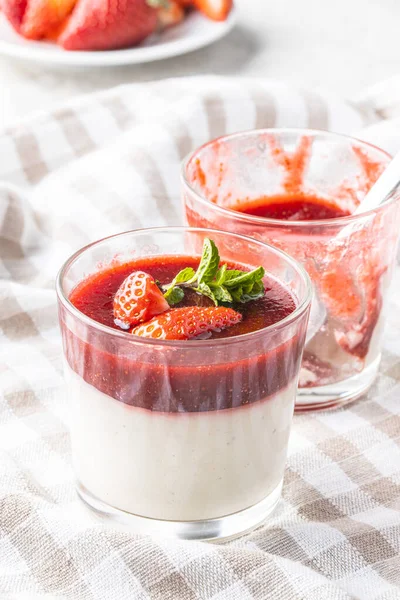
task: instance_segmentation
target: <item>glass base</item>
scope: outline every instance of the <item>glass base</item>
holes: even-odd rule
[[[355,400],[365,393],[370,388],[378,373],[381,356],[380,354],[370,365],[361,372],[345,380],[329,385],[310,388],[298,388],[295,407],[295,413],[317,410],[337,408]]]
[[[260,502],[239,512],[219,518],[199,521],[168,521],[149,518],[132,514],[108,505],[91,494],[79,481],[77,487],[78,495],[88,508],[104,521],[110,524],[135,533],[186,540],[218,541],[236,537],[252,530],[261,524],[274,510],[281,496],[282,482],[277,486],[273,492]]]

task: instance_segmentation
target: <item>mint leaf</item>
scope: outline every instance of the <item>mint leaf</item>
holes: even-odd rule
[[[217,298],[215,294],[215,290],[211,290],[211,289],[208,285],[203,282],[201,283],[200,283],[198,287],[194,288],[195,291],[203,295],[208,297],[213,301],[216,306],[218,306],[218,303]]]
[[[224,285],[227,289],[235,302],[245,303],[246,302],[257,299],[263,296],[265,292],[262,280],[266,271],[261,266],[249,272],[244,272],[231,270],[226,273]]]
[[[218,250],[214,242],[208,238],[204,239],[202,256],[197,270],[194,277],[187,283],[192,283],[197,280],[198,284],[204,281],[206,283],[213,280],[218,270],[220,259]]]
[[[224,286],[220,286],[213,289],[213,291],[214,295],[218,302],[225,303],[232,303],[233,301],[232,295],[230,293]]]
[[[242,287],[239,286],[239,287],[231,289],[230,291],[231,297],[232,297],[234,302],[241,302],[242,300],[243,295],[243,291]]]
[[[193,268],[188,267],[180,271],[174,278],[170,284],[165,284],[167,285],[162,286],[164,290],[167,290],[174,287],[176,284],[187,282],[195,276],[195,272]]]
[[[265,291],[263,283],[260,281],[253,284],[250,289],[242,287],[242,296],[240,302],[244,303],[253,300],[255,300],[265,295]]]
[[[220,259],[218,248],[211,239],[205,237],[204,241],[202,255],[196,272],[190,267],[183,269],[176,275],[171,283],[162,286],[164,296],[170,305],[178,304],[184,297],[184,288],[189,288],[211,299],[215,305],[247,302],[263,296],[265,292],[263,282],[265,271],[262,266],[250,271],[243,271],[236,269],[228,269],[227,264],[223,264],[219,269]]]
[[[228,279],[225,279],[225,286],[229,288],[234,287],[251,284],[261,280],[264,276],[265,272],[264,268],[261,266],[249,272],[244,272],[236,271],[237,275]],[[226,272],[229,273],[230,271]]]
[[[238,277],[244,274],[245,272],[238,270],[227,270],[224,277],[224,284],[229,281]]]
[[[221,268],[217,271],[215,278],[215,281],[211,283],[216,286],[220,286],[224,283],[226,275],[227,269],[227,265],[223,264]]]
[[[176,284],[189,281],[190,279],[194,277],[195,273],[194,269],[190,267],[187,267],[179,272],[173,280],[175,284]]]
[[[170,306],[177,304],[183,300],[184,296],[184,291],[179,287],[170,287],[164,295],[164,297],[167,301]]]

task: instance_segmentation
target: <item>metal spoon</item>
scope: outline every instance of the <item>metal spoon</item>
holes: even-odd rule
[[[384,202],[387,198],[400,184],[400,152],[398,152],[371,188],[354,212],[354,215],[360,214],[374,209]]]

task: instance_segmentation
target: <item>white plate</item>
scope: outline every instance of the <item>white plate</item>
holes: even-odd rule
[[[66,51],[52,43],[26,40],[15,32],[3,15],[0,14],[0,54],[11,57],[52,65],[81,67],[88,66],[111,66],[142,63],[163,59],[187,53],[208,45],[223,37],[231,30],[236,20],[236,12],[234,8],[225,22],[215,22],[206,18],[198,12],[191,12],[182,23],[159,34],[152,36],[139,46],[121,50],[89,52],[73,51]]]

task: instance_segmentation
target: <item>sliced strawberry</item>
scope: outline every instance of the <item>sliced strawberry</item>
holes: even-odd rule
[[[0,0],[0,9],[5,15],[7,19],[16,31],[19,32],[22,21],[26,8],[27,4],[27,0]]]
[[[133,329],[132,333],[139,336],[153,338],[171,340],[186,340],[194,338],[202,334],[218,330],[226,329],[240,322],[242,318],[240,314],[232,309],[223,307],[205,307],[191,306],[180,308],[172,309],[157,317]]]
[[[157,10],[148,4],[147,0],[79,0],[77,5],[58,41],[61,46],[68,50],[104,50],[121,48],[136,45],[154,32],[157,26]]]
[[[158,23],[159,29],[163,30],[169,27],[176,25],[184,20],[185,14],[183,7],[177,2],[173,0],[168,0],[168,2],[160,7],[157,12]]]
[[[196,8],[209,18],[216,21],[224,21],[228,16],[232,8],[233,4],[233,0],[194,0],[194,4]]]
[[[29,0],[26,11],[24,15],[21,27],[21,34],[25,37],[31,39],[41,39],[44,37],[51,37],[53,31],[58,31],[65,20],[71,13],[75,5],[77,0]]]
[[[169,309],[169,305],[162,293],[159,289],[153,277],[142,271],[136,271],[129,275],[123,282],[115,294],[113,305],[113,309],[115,324],[123,329],[127,329],[139,323],[147,321],[153,317]]]

